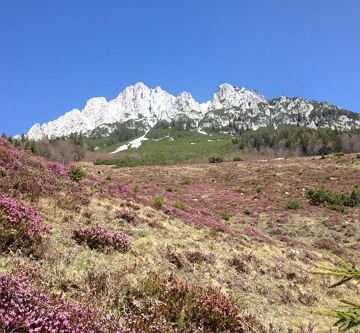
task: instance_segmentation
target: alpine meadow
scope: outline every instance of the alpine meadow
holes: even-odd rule
[[[1,98],[0,133],[0,333],[360,333],[360,112],[358,89],[360,85],[359,4],[356,0],[281,1],[183,0],[86,1],[0,0],[0,94]]]

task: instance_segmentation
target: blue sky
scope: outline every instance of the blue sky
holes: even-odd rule
[[[11,135],[26,132],[33,123],[52,120],[75,107],[82,108],[88,98],[100,95],[112,99],[128,85],[141,81],[151,87],[159,86],[171,93],[176,94],[189,90],[198,101],[209,100],[222,82],[258,89],[267,97],[276,97],[281,95],[298,96],[328,101],[354,111],[360,111],[360,1],[355,0],[124,0],[0,0],[0,131]]]

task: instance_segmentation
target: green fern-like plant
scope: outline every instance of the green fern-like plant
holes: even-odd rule
[[[338,263],[339,267],[328,266],[322,265],[317,266],[318,270],[313,273],[317,274],[322,275],[332,276],[340,278],[340,280],[330,286],[330,288],[334,288],[352,280],[356,280],[360,281],[360,271],[351,264],[345,260],[335,255],[334,256]]]
[[[342,310],[333,310],[321,309],[314,311],[315,313],[326,316],[334,318],[338,320],[334,323],[334,326],[338,327],[340,331],[346,331],[350,329],[360,325],[360,304],[358,303],[348,301],[344,300],[341,300],[342,306]]]
[[[336,318],[337,320],[334,324],[334,326],[338,327],[340,331],[346,331],[355,327],[360,326],[360,303],[355,302],[346,300],[341,300],[342,305],[341,309],[337,310],[321,309],[315,310],[314,312],[320,315]],[[339,280],[330,286],[330,288],[334,288],[339,286],[352,280],[356,281],[360,281],[360,271],[351,264],[339,257],[335,256],[338,262],[338,267],[326,266],[317,266],[318,270],[313,273],[323,275],[337,277]]]

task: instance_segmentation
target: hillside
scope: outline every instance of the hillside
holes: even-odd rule
[[[15,148],[0,138],[0,199],[1,232],[0,281],[0,328],[6,332],[17,331],[21,327],[50,327],[56,331],[139,332],[277,332],[306,332],[314,325],[312,332],[325,332],[330,330],[334,320],[313,314],[314,308],[337,308],[339,299],[359,299],[359,290],[355,284],[327,289],[334,279],[313,274],[317,264],[335,265],[334,253],[360,266],[358,189],[360,176],[360,159],[354,155],[252,161],[168,166],[153,166],[117,169],[83,163],[84,175],[77,166],[52,163]],[[306,190],[322,188],[342,192],[342,199],[351,193],[352,202],[312,205]]]

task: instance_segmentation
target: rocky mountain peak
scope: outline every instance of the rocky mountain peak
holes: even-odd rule
[[[139,82],[126,88],[114,99],[109,101],[104,97],[97,97],[89,99],[82,110],[74,109],[55,120],[42,125],[38,124],[33,125],[27,134],[29,138],[36,140],[46,137],[58,137],[67,136],[73,133],[81,133],[87,135],[98,128],[117,123],[125,123],[131,120],[135,123],[141,123],[141,128],[151,129],[159,120],[169,121],[187,118],[192,120],[194,125],[200,130],[208,128],[228,129],[229,125],[244,128],[254,129],[272,124],[294,124],[312,127],[326,127],[342,129],[360,128],[360,114],[346,111],[328,103],[321,103],[300,98],[289,98],[285,96],[272,100],[268,100],[257,91],[235,86],[228,83],[224,83],[220,85],[212,100],[205,103],[198,103],[189,92],[184,92],[175,97],[159,87],[153,88],[147,87],[143,82]]]

